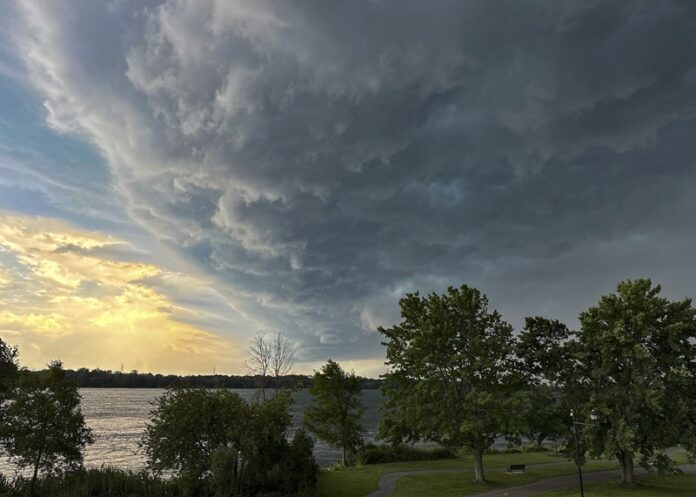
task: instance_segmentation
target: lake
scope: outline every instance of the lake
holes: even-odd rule
[[[95,443],[87,448],[85,454],[85,465],[89,467],[110,466],[135,469],[144,466],[144,456],[138,445],[148,420],[153,401],[166,391],[159,389],[114,389],[84,388],[79,390],[82,397],[82,409],[87,425],[94,431]],[[379,417],[378,409],[381,404],[381,393],[377,390],[366,390],[362,393],[363,403],[366,408],[363,419],[367,441],[373,441],[376,433]],[[292,414],[293,424],[290,435],[302,424],[302,413],[310,401],[310,395],[305,389],[294,393],[295,401]],[[319,464],[324,467],[340,461],[340,451],[332,449],[317,441],[315,448],[315,456]],[[252,400],[257,390],[253,389],[234,389],[244,400]],[[0,463],[0,472],[8,474],[13,470],[3,459]]]

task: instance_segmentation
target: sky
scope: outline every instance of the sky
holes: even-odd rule
[[[481,289],[508,322],[520,330],[527,315],[543,315],[577,326],[577,315],[626,278],[651,277],[671,299],[696,296],[696,3],[683,1],[497,1],[155,0],[9,0],[0,17],[0,338],[20,347],[22,365],[37,368],[58,357],[68,366],[178,373],[245,373],[245,351],[253,334],[283,331],[295,347],[298,372],[310,372],[330,357],[368,377],[383,372],[384,353],[377,328],[399,322],[398,299],[407,292],[441,292],[464,283]]]

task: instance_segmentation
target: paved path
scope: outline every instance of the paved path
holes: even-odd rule
[[[470,494],[466,497],[500,497],[507,491],[510,497],[532,497],[547,492],[572,488],[578,485],[578,478],[576,473],[574,474],[550,478],[527,484],[507,487],[502,486],[482,493]],[[465,469],[406,471],[387,473],[381,476],[378,483],[379,489],[364,497],[390,497],[395,490],[397,480],[402,477],[423,474],[442,474],[472,471],[469,468]],[[620,478],[619,469],[595,471],[583,473],[583,479],[586,484]],[[696,465],[683,465],[679,467],[683,472],[696,473]],[[637,468],[634,474],[639,475],[645,474],[644,470]],[[533,466],[547,466],[545,465],[529,465]]]

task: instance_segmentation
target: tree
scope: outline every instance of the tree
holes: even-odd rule
[[[569,365],[572,361],[572,354],[568,346],[568,342],[572,334],[565,324],[557,320],[552,320],[541,317],[526,317],[524,330],[519,334],[517,344],[517,353],[522,361],[525,371],[535,383],[544,382],[555,385],[560,385],[566,378]]]
[[[156,472],[166,471],[193,480],[199,480],[204,473],[210,469],[213,453],[220,448],[231,447],[238,453],[241,448],[251,417],[251,408],[238,394],[227,391],[217,391],[194,388],[170,389],[162,396],[157,399],[142,441],[149,467]]]
[[[7,418],[3,411],[7,408],[6,401],[16,379],[18,371],[17,359],[18,353],[17,347],[12,347],[8,345],[0,338],[0,447],[4,446],[1,441],[6,436],[8,429],[6,422]]]
[[[156,472],[173,473],[182,482],[189,485],[193,494],[200,494],[209,482],[216,495],[228,497],[243,497],[268,493],[280,492],[284,495],[293,495],[303,489],[315,487],[317,469],[312,452],[311,440],[309,450],[303,434],[296,435],[291,443],[285,438],[292,420],[290,413],[292,399],[289,392],[281,392],[265,402],[248,403],[235,393],[224,390],[188,389],[170,390],[157,400],[142,443],[146,453],[149,467]],[[293,465],[304,470],[288,479],[286,470]]]
[[[270,368],[275,380],[275,388],[276,394],[279,390],[281,377],[290,373],[295,361],[294,351],[290,342],[282,332],[278,332],[272,337],[271,348],[271,353]]]
[[[573,361],[571,351],[568,344],[572,334],[565,324],[559,321],[538,317],[526,317],[524,330],[518,335],[516,349],[529,385],[525,434],[539,446],[548,438],[557,438],[568,434],[568,427],[570,426],[569,411],[564,395],[564,390]]]
[[[386,339],[388,372],[384,375],[385,413],[380,429],[381,438],[403,438],[409,441],[428,439],[455,449],[466,447],[473,452],[476,482],[485,482],[482,455],[498,435],[518,432],[522,424],[518,411],[523,401],[520,391],[524,386],[514,353],[514,342],[511,326],[502,320],[497,311],[488,311],[488,299],[474,288],[465,285],[460,288],[450,287],[445,295],[432,294],[422,298],[417,292],[408,294],[400,300],[402,322],[391,328],[378,328]]]
[[[665,465],[670,461],[662,450],[680,443],[693,450],[693,438],[684,439],[684,433],[694,433],[696,405],[694,366],[696,359],[696,312],[689,299],[673,302],[659,296],[661,288],[647,279],[620,282],[615,293],[603,296],[597,305],[580,314],[581,332],[573,345],[576,364],[574,390],[577,394],[578,409],[587,415],[592,412],[596,417],[593,427],[587,428],[591,450],[596,453],[614,454],[621,465],[623,483],[630,486],[633,482],[635,457],[639,455],[641,464],[646,467],[651,464]]]
[[[560,388],[542,383],[530,385],[528,403],[524,411],[526,415],[524,427],[524,434],[535,442],[536,446],[541,448],[544,441],[548,439],[556,440],[567,435],[570,424],[569,415],[569,409],[567,409]]]
[[[2,404],[11,388],[13,382],[17,375],[18,369],[17,361],[18,353],[17,347],[11,347],[8,345],[0,337],[0,408]]]
[[[353,372],[347,373],[334,360],[329,360],[319,371],[315,371],[313,383],[309,390],[312,397],[312,402],[304,411],[304,423],[309,431],[328,444],[342,450],[342,465],[353,465],[355,452],[362,444],[364,430],[361,423],[361,418],[364,411],[360,398],[361,388],[360,381]]]
[[[48,370],[35,374],[22,376],[12,394],[12,400],[5,410],[5,433],[2,439],[3,448],[15,464],[21,468],[31,468],[32,472],[29,493],[33,495],[37,478],[40,471],[50,474],[63,472],[65,470],[76,470],[82,467],[84,447],[94,441],[90,429],[86,427],[80,408],[81,399],[76,387],[65,379],[65,373],[59,360],[49,364]]]
[[[273,351],[270,343],[268,343],[264,335],[258,332],[252,339],[252,343],[248,350],[249,357],[247,361],[247,367],[251,373],[260,377],[260,388],[262,399],[265,400],[265,394],[266,380],[271,362]]]

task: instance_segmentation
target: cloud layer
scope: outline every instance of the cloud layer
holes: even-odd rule
[[[569,320],[619,279],[633,276],[652,276],[678,295],[694,294],[692,265],[696,121],[696,9],[687,2],[398,2],[249,1],[175,0],[161,2],[72,0],[69,4],[28,0],[17,2],[13,43],[44,103],[47,122],[57,131],[81,136],[94,145],[108,165],[111,194],[135,221],[215,278],[220,291],[251,328],[284,329],[301,344],[301,359],[308,363],[328,357],[378,359],[382,355],[374,328],[398,318],[396,301],[406,290],[438,290],[465,282],[480,286],[515,325],[525,314],[543,313]]]
[[[151,264],[123,260],[131,250],[129,246],[102,234],[77,230],[60,221],[44,218],[2,215],[0,219],[0,333],[11,343],[20,345],[23,364],[40,366],[56,358],[63,359],[69,367],[103,367],[178,372],[211,372],[215,364],[228,369],[237,366],[243,354],[243,348],[206,330],[186,322],[185,317],[196,312],[174,304],[155,284],[157,277],[174,278],[179,277]]]

